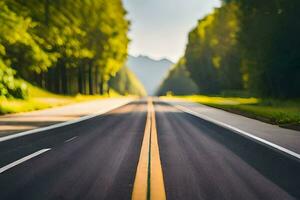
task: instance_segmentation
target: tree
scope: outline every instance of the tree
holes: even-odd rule
[[[247,0],[225,0],[221,8],[215,9],[213,13],[200,20],[197,26],[189,35],[189,42],[187,46],[185,56],[187,69],[191,72],[191,76],[199,88],[200,92],[210,94],[215,93],[219,93],[225,90],[238,90],[245,89],[253,95],[281,98],[291,98],[300,97],[300,53],[298,49],[300,42],[299,34],[300,32],[299,12],[300,2],[295,0],[288,1],[280,0],[271,0],[267,2],[258,0],[249,1]]]
[[[300,24],[299,20],[300,14],[298,10],[300,2],[296,0],[287,1],[281,0],[271,0],[267,2],[256,0],[251,1],[241,0],[232,0],[227,2],[236,2],[239,6],[240,30],[238,36],[238,40],[243,57],[243,67],[245,71],[247,79],[247,85],[250,91],[259,95],[275,97],[300,97],[299,81],[300,71],[300,54],[298,50],[300,43],[299,32],[300,34]]]
[[[120,94],[125,95],[129,94],[133,95],[144,96],[146,95],[146,92],[144,87],[135,75],[135,74],[128,69],[128,67],[124,66],[117,72],[116,76],[111,79],[108,83],[109,87],[110,87],[116,91]]]
[[[123,65],[127,56],[127,46],[129,41],[127,35],[129,27],[129,23],[126,18],[126,12],[123,7],[121,0],[113,0],[109,1],[101,0],[74,0],[71,4],[69,0],[44,0],[40,1],[32,0],[4,0],[5,9],[9,11],[11,16],[16,22],[13,26],[9,20],[0,20],[3,25],[0,29],[4,36],[5,30],[12,31],[3,39],[1,39],[1,47],[5,48],[5,60],[9,61],[11,67],[17,71],[17,75],[42,87],[58,93],[68,94],[83,93],[88,94],[103,93],[109,79],[114,76]],[[18,39],[9,39],[10,35]]]
[[[156,92],[159,96],[168,94],[170,92],[175,95],[183,95],[194,94],[198,93],[198,89],[197,86],[190,77],[190,75],[185,66],[185,62],[184,58],[181,58],[177,64],[170,70],[167,76],[162,83],[159,88],[157,92]]]
[[[238,90],[243,89],[240,62],[240,56],[236,39],[239,28],[239,23],[237,15],[238,7],[235,3],[230,3],[220,8],[215,9],[213,13],[200,20],[196,28],[189,33],[189,41],[185,53],[186,65],[191,74],[191,78],[195,81],[201,93],[214,94],[218,93],[223,90]]]

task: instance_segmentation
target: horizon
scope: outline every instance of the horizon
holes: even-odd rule
[[[140,54],[136,55],[128,54],[128,58],[129,56],[137,58],[142,57],[144,57],[150,59],[154,61],[159,61],[157,62],[161,61],[166,60],[172,63],[173,64],[174,64],[176,63],[171,60],[165,57],[157,58],[152,57],[147,55]]]

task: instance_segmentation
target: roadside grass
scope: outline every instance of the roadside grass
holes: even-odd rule
[[[44,109],[49,108],[80,102],[94,100],[108,97],[108,95],[80,95],[80,94],[73,96],[57,95],[32,85],[28,83],[26,83],[28,87],[29,97],[23,100],[17,99],[12,99],[0,98],[0,114],[18,113]],[[114,97],[119,96],[116,92],[112,91],[110,97]]]
[[[221,109],[238,114],[253,118],[273,124],[275,124],[289,128],[300,129],[300,99],[290,100],[266,99],[250,98],[228,97],[207,96],[199,95],[194,95],[192,96],[175,96],[181,98],[195,102],[210,106]]]

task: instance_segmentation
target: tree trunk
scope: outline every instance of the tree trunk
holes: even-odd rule
[[[87,82],[86,75],[86,66],[84,63],[82,73],[83,80],[82,84],[83,82],[83,94],[87,94],[87,90],[86,83]]]
[[[61,66],[61,90],[63,94],[68,94],[68,88],[67,90],[68,85],[67,87],[68,80],[66,68],[65,64],[64,62]]]
[[[60,72],[59,65],[56,65],[55,69],[54,67],[54,82],[55,84],[54,89],[55,93],[59,93],[60,89]]]
[[[103,95],[104,93],[104,81],[102,76],[99,84],[99,89],[100,95]]]
[[[94,83],[95,87],[95,92],[98,93],[98,90],[99,86],[98,88],[99,84],[99,69],[100,68],[96,67],[95,78],[95,85]]]
[[[90,62],[88,67],[89,71],[88,69],[89,81],[89,94],[92,95],[94,94],[93,87],[93,74],[92,65]]]
[[[46,83],[47,85],[47,87],[50,91],[55,92],[55,68],[53,68],[51,67],[47,73],[48,75],[48,79]]]
[[[44,9],[45,11],[44,10],[45,13],[45,17],[44,15],[45,19],[45,25],[48,26],[49,25],[50,13],[50,0],[45,0],[45,2],[44,7],[45,5]]]
[[[83,91],[83,79],[82,72],[83,74],[82,70],[83,72],[81,64],[78,69],[78,89],[80,94],[81,94],[85,93]]]

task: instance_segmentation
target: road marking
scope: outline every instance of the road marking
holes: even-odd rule
[[[132,196],[132,200],[146,200],[147,198],[148,188],[148,184],[149,156],[150,141],[151,123],[151,115],[149,111],[150,109],[150,104],[148,101],[147,112],[147,116],[146,123],[143,140],[140,155],[135,178]]]
[[[65,141],[65,143],[67,143],[77,138],[79,136],[74,136],[76,137],[73,137]]]
[[[50,150],[52,149],[50,148],[46,149],[43,149],[29,155],[22,158],[7,165],[1,168],[0,169],[0,174],[20,164],[37,156]]]
[[[0,138],[0,142],[1,142],[16,138],[32,134],[45,131],[50,130],[61,127],[73,124],[90,119],[95,117],[100,116],[106,113],[123,106],[133,101],[134,100],[127,100],[125,101],[120,103],[113,106],[107,110],[102,110],[94,114],[85,116],[78,119],[68,121],[40,128],[37,128],[35,129],[22,132],[7,136],[1,137]]]
[[[268,147],[271,147],[276,150],[280,152],[282,152],[294,158],[299,159],[300,159],[300,154],[297,153],[278,145],[266,140],[247,132],[237,128],[230,125],[216,120],[204,115],[191,110],[183,106],[179,105],[174,105],[167,102],[169,104],[177,108],[182,111],[197,117],[215,124],[222,127],[230,130],[241,135],[246,137],[252,140],[260,143]]]
[[[144,134],[139,161],[138,163],[136,175],[133,190],[132,196],[132,200],[165,200],[166,198],[163,176],[160,158],[157,138],[157,134],[155,116],[154,105],[153,107],[152,99],[148,99],[148,103],[147,110],[148,108],[146,124]]]
[[[160,157],[159,150],[157,134],[156,123],[155,112],[154,107],[152,101],[150,102],[151,106],[152,121],[151,126],[151,160],[150,185],[150,199],[155,200],[165,200],[166,198],[164,183]]]

